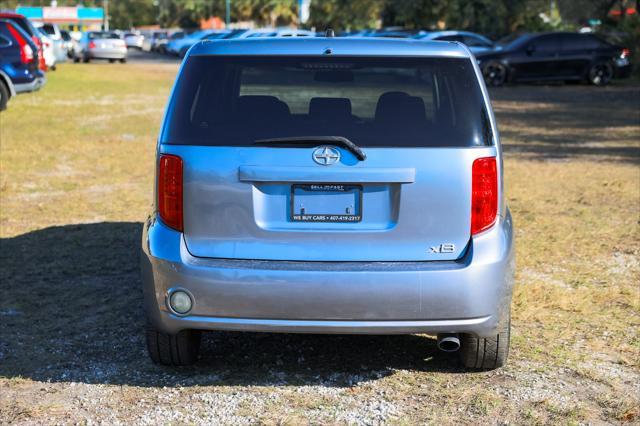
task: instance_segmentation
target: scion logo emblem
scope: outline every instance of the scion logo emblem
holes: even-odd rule
[[[336,163],[340,158],[340,152],[336,149],[329,146],[322,146],[313,151],[312,157],[315,162],[321,165],[327,166]]]

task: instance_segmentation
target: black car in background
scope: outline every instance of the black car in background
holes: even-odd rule
[[[628,77],[631,73],[630,54],[629,49],[613,45],[593,34],[557,32],[553,33],[535,33],[512,35],[498,42],[496,50],[476,56],[487,85],[499,86],[507,82],[526,81],[585,81],[599,86],[608,84],[612,79]]]

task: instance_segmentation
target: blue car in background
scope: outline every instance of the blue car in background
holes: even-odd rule
[[[200,30],[202,31],[197,31],[175,40],[172,40],[167,44],[166,49],[167,53],[177,56],[183,57],[187,50],[194,44],[210,35],[215,34],[221,34],[224,32],[217,32],[213,30]]]
[[[312,31],[288,28],[260,28],[251,30],[243,29],[221,30],[206,30],[198,31],[177,40],[171,41],[167,44],[166,51],[183,59],[187,52],[193,45],[202,40],[221,40],[236,39],[259,38],[288,37],[314,37],[316,34]]]
[[[413,37],[414,39],[440,41],[453,41],[465,44],[474,55],[485,53],[495,50],[494,44],[491,40],[484,36],[476,33],[465,31],[457,31],[451,30],[449,31],[443,31],[423,32],[418,34]]]
[[[6,109],[8,100],[16,94],[38,90],[45,82],[44,74],[38,69],[38,48],[27,33],[9,20],[0,19],[0,111]]]
[[[416,30],[397,28],[390,28],[381,30],[366,30],[344,34],[342,36],[351,37],[366,37],[385,38],[412,39],[428,41],[453,41],[465,44],[474,55],[489,52],[494,50],[495,46],[493,42],[485,36],[475,33],[467,31],[450,30],[442,31],[434,31]]]

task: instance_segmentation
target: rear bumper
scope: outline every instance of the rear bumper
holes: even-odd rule
[[[624,65],[617,65],[615,69],[615,78],[623,79],[624,78],[629,78],[632,72],[632,66],[629,62]]]
[[[508,317],[513,281],[513,243],[511,217],[507,215],[491,229],[472,240],[464,257],[458,261],[428,262],[296,262],[207,259],[193,257],[189,253],[181,235],[151,217],[144,225],[141,261],[145,308],[148,320],[159,329],[171,333],[186,329],[319,333],[347,333],[394,334],[462,332],[485,336],[494,335],[500,323]],[[180,316],[172,312],[167,303],[168,292],[176,288],[185,289],[193,296],[194,305],[188,316]]]
[[[122,59],[126,58],[127,54],[127,48],[117,49],[102,49],[96,48],[98,49],[92,49],[88,50],[88,57],[94,59]]]
[[[24,83],[14,84],[16,94],[31,92],[39,90],[46,83],[46,79],[43,75],[42,77],[38,77],[34,78],[31,82]]]

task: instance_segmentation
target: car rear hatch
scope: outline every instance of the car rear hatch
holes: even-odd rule
[[[116,34],[112,33],[93,33],[90,38],[91,42],[90,49],[95,50],[109,51],[114,50],[122,50],[125,46],[125,41],[119,38]]]
[[[476,158],[496,156],[491,127],[473,66],[468,58],[378,58],[232,57],[210,56],[189,58],[178,81],[161,138],[160,153],[181,157],[183,164],[184,239],[190,254],[200,257],[239,259],[308,261],[403,261],[454,260],[462,257],[470,241],[472,165]]]

